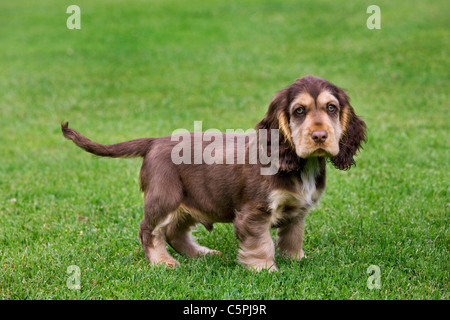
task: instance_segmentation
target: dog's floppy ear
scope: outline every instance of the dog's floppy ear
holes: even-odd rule
[[[284,89],[277,92],[270,103],[268,110],[264,118],[257,124],[255,128],[256,130],[260,129],[264,129],[268,130],[273,129],[279,129],[278,122],[278,112],[284,109],[287,103],[287,89]]]
[[[366,124],[360,117],[356,115],[353,108],[350,104],[348,96],[342,89],[338,88],[337,97],[342,107],[340,117],[341,126],[343,130],[342,136],[339,143],[339,153],[330,159],[333,164],[337,169],[346,170],[355,164],[353,157],[361,147],[362,143],[366,141]]]
[[[255,129],[258,130],[263,129],[267,130],[267,136],[268,140],[267,142],[269,151],[270,153],[270,145],[271,129],[275,129],[279,130],[279,170],[288,172],[298,170],[302,164],[302,159],[299,158],[295,152],[295,148],[293,143],[289,126],[289,116],[287,112],[288,103],[288,88],[286,88],[276,93],[276,94],[270,103],[268,110],[264,118],[256,125]]]

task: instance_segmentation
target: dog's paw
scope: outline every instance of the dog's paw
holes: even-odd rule
[[[157,266],[162,265],[169,268],[172,268],[180,265],[180,264],[177,260],[173,259],[160,259],[162,260],[152,261],[149,263],[153,266]]]
[[[281,255],[285,255],[284,256],[297,261],[301,261],[302,259],[307,258],[307,257],[302,249],[300,252],[282,252]]]
[[[175,260],[170,260],[172,261],[166,261],[164,262],[166,267],[172,268],[178,266],[180,266],[180,263],[179,262]]]
[[[266,270],[270,273],[279,271],[275,263],[275,262],[271,263],[265,263],[250,265],[246,266],[252,271],[259,272]]]
[[[208,255],[218,255],[222,254],[221,252],[217,250],[213,250],[206,247],[199,247],[198,249],[197,247],[196,253],[192,256],[195,257],[200,257]]]
[[[221,251],[215,250],[211,250],[211,249],[205,254],[210,255],[221,255],[222,253]]]

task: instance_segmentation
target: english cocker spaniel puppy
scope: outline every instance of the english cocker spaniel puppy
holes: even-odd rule
[[[266,115],[256,126],[254,132],[240,134],[230,133],[185,132],[167,137],[137,139],[110,145],[102,145],[88,139],[69,127],[67,123],[61,125],[63,135],[85,150],[98,156],[117,157],[144,157],[140,173],[140,183],[144,196],[144,216],[138,232],[145,255],[152,264],[162,263],[168,266],[179,264],[166,250],[166,241],[176,251],[191,257],[220,253],[196,243],[190,234],[191,228],[201,222],[210,232],[214,222],[232,222],[240,245],[238,257],[240,262],[247,267],[258,270],[277,270],[275,259],[275,246],[281,253],[299,261],[305,255],[302,249],[305,218],[311,207],[317,203],[325,187],[326,158],[338,169],[347,170],[354,164],[354,156],[366,140],[366,126],[363,120],[356,115],[347,95],[344,91],[326,80],[311,76],[306,76],[296,80],[293,84],[277,93],[271,101]],[[277,237],[275,245],[270,234],[271,228],[277,228]],[[276,159],[275,163],[269,163],[268,159]]]

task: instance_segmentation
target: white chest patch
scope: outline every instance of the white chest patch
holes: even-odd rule
[[[301,215],[306,216],[310,208],[317,203],[321,194],[316,188],[316,177],[318,176],[320,168],[319,163],[317,158],[313,158],[308,160],[300,176],[301,180],[297,178],[294,182],[295,186],[295,191],[290,191],[278,189],[271,192],[269,199],[270,207],[272,214],[271,221],[272,225],[275,225],[282,220],[288,218],[292,218]]]

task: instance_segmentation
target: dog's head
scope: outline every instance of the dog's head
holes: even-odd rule
[[[306,159],[312,157],[328,157],[336,168],[343,170],[348,169],[355,163],[353,157],[366,139],[366,125],[355,113],[344,90],[323,79],[312,76],[306,76],[296,80],[293,84],[277,93],[270,103],[268,111],[264,118],[257,124],[256,129],[279,129],[280,135],[280,170],[285,171],[297,170]]]

